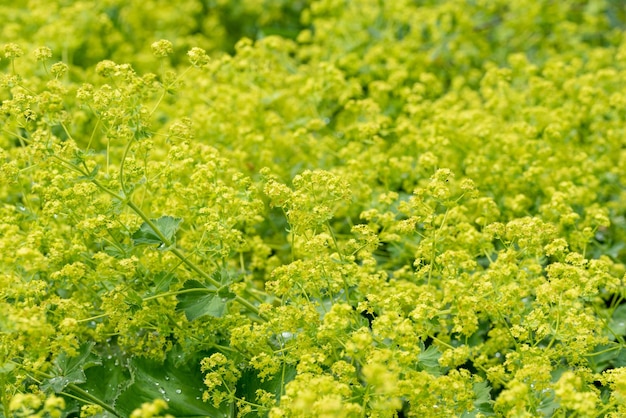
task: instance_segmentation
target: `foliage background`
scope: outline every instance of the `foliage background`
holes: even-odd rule
[[[363,0],[269,1],[111,1],[1,2],[0,119],[0,399],[4,416],[319,416],[622,416],[626,411],[624,273],[626,221],[624,214],[626,15],[621,0],[554,1],[393,1]]]

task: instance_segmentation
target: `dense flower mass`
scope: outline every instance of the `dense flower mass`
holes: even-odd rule
[[[626,141],[626,14],[619,0],[419,1],[409,0],[67,1],[0,4],[0,317],[0,415],[10,417],[424,417],[552,416],[615,417],[626,416]]]

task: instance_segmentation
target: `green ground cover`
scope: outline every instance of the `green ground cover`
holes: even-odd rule
[[[420,1],[342,0],[34,1],[0,1],[0,415],[8,417],[537,417],[617,417],[626,416],[626,168],[626,8],[621,0],[474,0]]]

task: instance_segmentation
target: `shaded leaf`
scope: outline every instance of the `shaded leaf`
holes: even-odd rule
[[[16,368],[15,363],[9,362],[3,363],[5,364],[0,365],[0,374],[7,374],[13,372],[14,369]]]
[[[143,299],[138,293],[131,289],[126,291],[125,298],[125,303],[129,306],[129,310],[134,313],[141,309],[143,303]]]
[[[202,394],[205,389],[199,363],[201,357],[192,358],[185,362],[178,361],[184,356],[180,348],[175,348],[168,355],[164,363],[142,358],[133,358],[130,362],[130,369],[133,383],[117,398],[114,408],[124,416],[129,416],[132,411],[146,402],[151,402],[155,399],[164,399],[168,404],[167,413],[177,417],[213,417],[218,418],[230,416],[230,405],[224,405],[219,409],[210,404],[202,401]]]
[[[276,399],[280,400],[281,395],[284,388],[287,383],[294,379],[296,375],[296,367],[284,364],[278,373],[267,378],[263,382],[258,376],[258,371],[251,369],[246,369],[239,380],[237,385],[236,392],[238,397],[243,398],[250,402],[255,403],[256,399],[256,390],[261,389],[275,395]]]
[[[618,353],[614,358],[612,365],[616,368],[626,367],[626,349],[617,350]]]
[[[101,364],[97,366],[85,370],[86,382],[79,386],[108,405],[113,405],[119,394],[131,384],[131,378],[126,359],[117,346],[105,348],[101,356]],[[113,417],[114,415],[104,411],[102,417]]]
[[[95,165],[95,166],[91,172],[84,176],[79,176],[78,179],[83,180],[90,180],[90,181],[95,179],[100,168],[100,165]]]
[[[556,397],[553,390],[551,389],[546,392],[542,393],[543,397],[540,402],[537,409],[541,414],[541,416],[545,416],[549,417],[553,416],[555,411],[560,408],[560,402]]]
[[[177,295],[178,304],[176,310],[184,312],[188,320],[191,321],[206,315],[216,317],[221,317],[225,314],[227,305],[229,298],[218,295],[216,288],[210,288],[195,280],[190,280],[185,282],[182,290],[186,292]]]
[[[611,320],[609,322],[609,327],[613,333],[610,334],[609,333],[609,338],[614,339],[614,334],[618,336],[622,336],[626,335],[626,303],[617,307],[613,313]]]
[[[157,219],[153,219],[152,221],[156,227],[167,240],[173,241],[182,219],[169,216],[163,216]],[[156,244],[160,245],[164,244],[157,234],[148,223],[144,222],[139,229],[134,233],[132,237],[134,245],[139,245],[143,244],[150,245]]]
[[[622,350],[616,342],[611,344],[601,345],[597,346],[592,354],[588,356],[589,366],[596,372],[600,372],[612,366],[621,367],[624,365],[622,352],[626,353],[626,350]],[[622,358],[620,362],[620,357]]]
[[[418,356],[419,366],[425,371],[437,376],[441,374],[440,366],[438,361],[441,356],[440,352],[436,346],[432,345],[424,349],[424,345],[420,344],[422,349]]]
[[[157,272],[152,278],[154,285],[153,289],[151,291],[152,294],[157,295],[169,291],[170,287],[172,283],[176,279],[175,275],[171,272]]]
[[[122,246],[117,247],[119,246],[108,245],[103,248],[104,252],[109,255],[115,258],[119,259],[123,259],[128,257],[129,251],[130,249],[131,248],[127,249]]]
[[[475,394],[474,409],[464,413],[460,417],[467,418],[481,416],[495,416],[492,406],[493,402],[491,398],[491,388],[486,380],[481,382],[477,382],[473,384],[473,390]]]
[[[101,364],[100,358],[91,352],[94,343],[86,343],[80,346],[78,355],[72,357],[68,356],[66,352],[61,352],[54,361],[55,366],[52,371],[55,376],[44,381],[42,385],[42,391],[53,390],[56,394],[62,391],[71,383],[84,383],[86,379],[84,370],[97,365]]]

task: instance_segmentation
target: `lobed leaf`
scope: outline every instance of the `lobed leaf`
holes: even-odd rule
[[[184,283],[183,289],[184,293],[177,295],[178,304],[177,305],[177,311],[183,311],[190,322],[203,316],[222,317],[226,312],[227,304],[229,299],[223,295],[217,293],[217,289],[208,287],[195,280],[190,280]]]
[[[151,402],[156,399],[164,399],[168,404],[167,413],[177,417],[212,417],[216,418],[229,417],[230,406],[226,405],[216,409],[212,404],[202,402],[202,394],[204,390],[203,377],[200,369],[198,356],[179,364],[179,360],[183,358],[180,348],[175,348],[168,354],[164,363],[142,358],[134,357],[130,362],[130,368],[132,384],[122,392],[115,402],[115,408],[124,416],[129,416],[132,411],[146,402]]]
[[[151,245],[155,244],[164,245],[164,243],[158,235],[147,222],[144,222],[139,229],[132,236],[132,238],[134,245],[143,245],[141,244]],[[151,220],[165,238],[170,241],[173,241],[182,219],[169,216],[162,216],[161,218]]]
[[[68,356],[66,352],[61,352],[54,361],[54,366],[53,370],[54,376],[43,381],[42,388],[44,391],[51,390],[56,393],[60,393],[71,383],[77,384],[86,382],[85,370],[101,364],[100,358],[92,353],[93,341],[80,346],[77,356]]]

